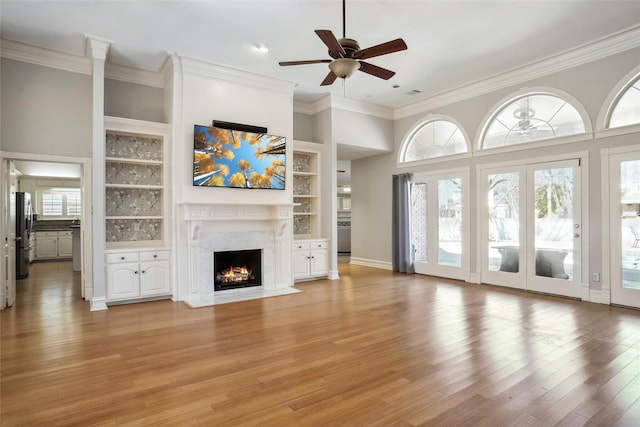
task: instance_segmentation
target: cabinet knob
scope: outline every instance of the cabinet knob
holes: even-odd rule
[[[157,254],[155,254],[154,253],[153,258],[157,258]]]
[[[138,271],[134,271],[134,274],[138,274]]]
[[[125,260],[125,257],[123,256],[122,255],[121,260]]]
[[[144,273],[147,271],[143,270],[140,272],[144,274]]]

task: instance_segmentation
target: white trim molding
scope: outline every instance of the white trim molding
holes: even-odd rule
[[[392,264],[391,262],[354,257],[351,257],[349,263],[355,265],[381,269],[392,271]]]
[[[6,39],[0,40],[0,57],[28,63],[70,72],[88,75],[91,75],[91,66],[90,59],[85,56],[81,56],[30,45]]]
[[[292,95],[296,84],[290,81],[278,79],[236,68],[221,65],[193,58],[183,56],[179,56],[182,64],[182,70],[183,74],[188,74],[214,80],[217,80],[239,85],[243,85],[249,87],[271,90],[280,93],[287,93]]]
[[[426,99],[394,109],[394,120],[407,117],[457,102],[502,89],[557,72],[598,60],[631,49],[640,47],[640,24],[626,29],[586,44],[498,74],[432,96]]]
[[[638,65],[621,79],[611,90],[603,102],[597,118],[595,130],[599,132],[608,129],[619,129],[632,128],[639,125],[637,124],[613,128],[609,128],[609,123],[611,114],[621,97],[628,89],[640,74],[640,65]]]

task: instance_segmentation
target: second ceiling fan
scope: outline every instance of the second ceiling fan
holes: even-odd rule
[[[304,65],[308,64],[325,63],[329,64],[330,71],[320,85],[330,85],[339,77],[345,79],[351,75],[357,69],[373,76],[387,80],[394,76],[395,72],[369,63],[362,60],[400,51],[408,49],[406,43],[400,38],[364,49],[360,49],[357,40],[346,38],[345,9],[345,0],[343,0],[343,38],[337,39],[331,30],[315,30],[315,32],[322,41],[329,49],[328,53],[332,59],[326,59],[279,62],[280,66]]]

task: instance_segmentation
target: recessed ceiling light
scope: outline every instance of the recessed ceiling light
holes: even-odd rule
[[[270,49],[268,44],[258,44],[257,43],[256,48],[260,53],[268,53]]]

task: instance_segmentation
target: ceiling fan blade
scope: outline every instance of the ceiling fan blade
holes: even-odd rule
[[[327,47],[329,48],[330,54],[333,57],[343,57],[347,54],[334,35],[330,30],[315,30],[315,32]]]
[[[328,63],[332,62],[332,60],[328,59],[321,59],[319,60],[313,60],[293,61],[289,61],[279,62],[279,65],[282,66],[303,65],[307,64]]]
[[[378,56],[384,55],[395,52],[405,50],[407,49],[407,46],[403,39],[399,38],[391,41],[360,50],[354,53],[353,56],[356,59],[367,59]]]
[[[321,85],[322,86],[329,85],[333,84],[337,77],[334,73],[330,71],[329,73],[322,82]]]
[[[374,76],[382,79],[387,80],[394,76],[396,74],[395,72],[375,65],[362,61],[360,61],[360,66],[359,70]]]

